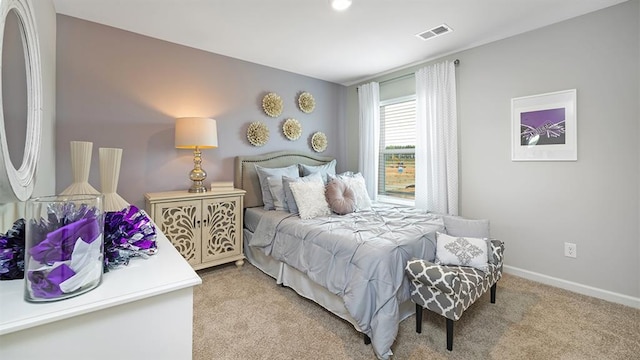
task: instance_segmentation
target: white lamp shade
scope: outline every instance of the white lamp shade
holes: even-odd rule
[[[209,148],[218,148],[217,127],[216,120],[208,118],[192,117],[176,118],[175,137],[175,148],[192,149],[196,147],[196,146],[202,149]]]

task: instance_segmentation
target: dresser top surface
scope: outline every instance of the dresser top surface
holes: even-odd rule
[[[235,189],[229,190],[209,191],[202,193],[190,193],[186,190],[174,191],[147,193],[145,195],[145,199],[148,201],[171,200],[178,200],[185,199],[183,200],[203,199],[220,197],[224,197],[232,195],[244,195],[247,191],[240,189]]]

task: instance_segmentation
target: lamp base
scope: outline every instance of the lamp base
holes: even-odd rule
[[[203,193],[207,191],[206,187],[203,185],[203,181],[207,178],[207,174],[205,170],[201,168],[201,151],[197,145],[194,151],[194,169],[192,169],[189,176],[193,183],[188,192],[193,193]]]
[[[188,192],[191,193],[202,193],[207,192],[207,190],[205,186],[203,185],[202,181],[194,181],[192,186],[189,188]]]

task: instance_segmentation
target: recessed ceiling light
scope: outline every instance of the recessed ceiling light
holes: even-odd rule
[[[337,11],[343,11],[350,7],[352,2],[352,0],[330,0],[330,3],[333,9]]]

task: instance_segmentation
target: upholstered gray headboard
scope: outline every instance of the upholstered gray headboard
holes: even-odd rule
[[[244,189],[246,192],[244,199],[244,207],[254,207],[263,205],[261,191],[259,181],[255,167],[256,164],[263,167],[272,168],[286,167],[295,164],[318,165],[325,164],[333,160],[333,158],[314,154],[294,151],[281,151],[268,153],[262,155],[246,156],[239,156],[235,158],[235,165],[234,184],[236,188]]]

